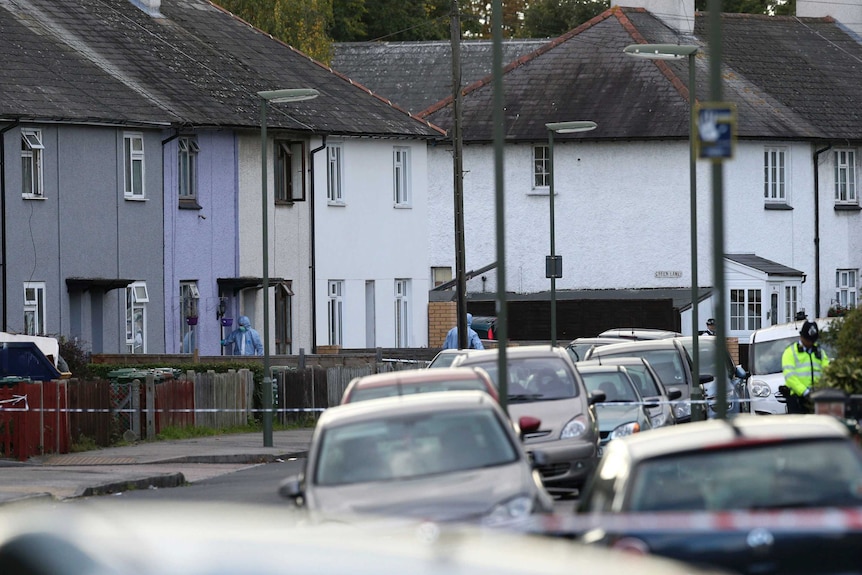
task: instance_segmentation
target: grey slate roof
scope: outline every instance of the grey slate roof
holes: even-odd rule
[[[450,41],[422,41],[418,42],[369,42],[337,43],[333,45],[332,67],[371,89],[381,96],[390,99],[411,113],[417,113],[452,95],[452,50]],[[492,74],[492,43],[482,40],[466,40],[461,42],[459,49],[462,85],[468,85]],[[546,43],[548,39],[509,39],[500,43],[504,63],[534,51]]]
[[[161,18],[152,17],[126,0],[0,0],[0,119],[84,122],[142,125],[151,124],[240,127],[258,127],[260,111],[258,91],[285,88],[316,88],[321,96],[306,102],[270,106],[268,125],[313,133],[380,136],[439,137],[439,130],[397,108],[316,61],[256,29],[206,0],[161,0]]]
[[[801,271],[775,262],[753,254],[725,254],[725,258],[738,263],[767,274],[769,276],[780,276],[801,277],[806,274]]]
[[[558,136],[562,138],[595,139],[686,139],[688,135],[688,59],[674,62],[645,60],[624,55],[622,49],[632,43],[693,43],[702,47],[696,59],[697,100],[703,102],[710,100],[707,15],[697,12],[694,36],[680,36],[644,9],[613,7],[588,22],[507,65],[504,70],[505,130],[506,139],[536,141],[547,139],[546,122],[590,119],[598,124],[596,131]],[[831,18],[805,18],[723,14],[723,99],[738,106],[738,134],[739,138],[862,140],[862,47]],[[493,88],[490,76],[468,87],[463,101],[463,141],[486,142],[493,139]],[[452,127],[451,97],[419,113],[438,126]]]

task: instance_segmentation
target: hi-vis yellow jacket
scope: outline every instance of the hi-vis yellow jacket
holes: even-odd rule
[[[808,388],[814,385],[820,378],[825,367],[830,363],[826,354],[820,347],[815,345],[813,349],[809,351],[804,348],[801,343],[796,342],[786,348],[782,356],[782,366],[785,383],[795,395],[802,396]]]

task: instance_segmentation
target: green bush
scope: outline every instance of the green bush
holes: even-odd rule
[[[835,350],[835,357],[830,357],[830,363],[825,371],[818,387],[828,387],[842,390],[849,394],[862,394],[862,308],[852,308],[844,315],[835,319],[828,330],[821,334],[821,339]]]

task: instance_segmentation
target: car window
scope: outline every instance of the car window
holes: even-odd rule
[[[661,395],[658,383],[647,368],[646,365],[642,364],[634,364],[625,366],[629,373],[629,375],[642,397],[655,397]]]
[[[507,365],[508,395],[508,401],[513,403],[562,399],[576,397],[580,395],[578,386],[575,377],[564,360],[558,357],[542,357],[538,358],[521,358],[509,361]],[[461,365],[479,366],[487,371],[495,385],[499,390],[498,365],[496,358],[491,358],[486,361],[478,362],[465,362]]]
[[[666,385],[682,385],[686,383],[687,366],[684,366],[679,352],[674,348],[668,349],[632,350],[625,350],[615,354],[619,356],[633,356],[645,358],[657,373],[662,382]],[[596,357],[603,357],[602,353]]]
[[[357,483],[415,478],[442,473],[502,465],[516,461],[519,456],[500,420],[491,409],[435,413],[419,416],[403,416],[344,425],[325,430],[315,464],[314,483],[321,486],[330,486]]]
[[[483,381],[476,379],[412,382],[381,386],[355,387],[350,396],[349,403],[391,396],[443,391],[464,390],[473,390],[488,391]]]
[[[436,356],[427,367],[432,368],[439,368],[450,367],[458,355],[453,353],[447,353],[443,354],[441,353]]]
[[[693,453],[643,462],[636,467],[630,492],[631,500],[627,507],[631,511],[769,509],[810,507],[855,506],[862,504],[862,459],[851,441],[839,440],[819,440],[815,441],[758,444],[732,448],[703,450]]]
[[[622,372],[617,371],[615,372],[580,372],[588,391],[603,391],[606,397],[605,402],[635,402],[640,401],[632,384],[628,377]]]

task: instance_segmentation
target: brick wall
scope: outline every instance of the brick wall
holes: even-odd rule
[[[442,347],[449,330],[457,324],[457,302],[429,302],[428,307],[428,346],[432,348],[437,348]]]

